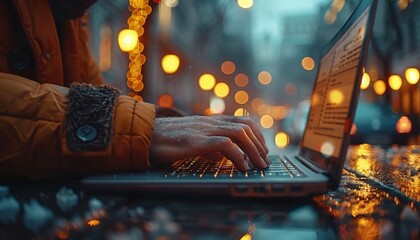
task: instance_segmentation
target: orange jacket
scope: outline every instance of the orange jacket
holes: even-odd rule
[[[0,2],[0,161],[0,179],[12,177],[27,177],[31,179],[79,176],[99,173],[139,171],[150,168],[148,153],[155,115],[155,107],[150,104],[139,102],[129,96],[118,96],[114,110],[111,142],[105,150],[88,152],[74,152],[68,149],[66,143],[66,132],[64,128],[67,106],[68,85],[73,82],[84,82],[94,84],[102,84],[102,79],[97,67],[89,53],[87,46],[87,34],[85,16],[79,19],[62,21],[59,35],[47,0],[7,0]]]

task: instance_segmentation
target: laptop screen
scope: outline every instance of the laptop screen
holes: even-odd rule
[[[362,67],[365,61],[367,49],[367,41],[363,41],[368,37],[367,30],[371,31],[371,27],[368,23],[372,5],[362,6],[359,5],[353,14],[345,25],[324,50],[320,59],[317,77],[311,99],[311,105],[306,128],[303,137],[301,145],[302,149],[307,149],[305,157],[315,162],[319,166],[330,172],[332,167],[337,171],[341,170],[342,164],[339,163],[340,159],[345,157],[342,151],[347,151],[348,143],[348,138],[352,125],[356,103],[358,99],[360,80],[362,73]],[[371,1],[361,1],[366,3]]]

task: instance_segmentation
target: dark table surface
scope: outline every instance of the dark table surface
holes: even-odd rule
[[[351,146],[339,188],[324,195],[307,198],[241,199],[216,197],[170,196],[161,195],[149,196],[140,193],[135,195],[103,194],[86,191],[76,183],[18,184],[0,186],[0,239],[153,239],[159,240],[174,239],[196,239],[200,240],[223,239],[305,239],[420,239],[420,146],[392,146],[387,148],[369,145]]]

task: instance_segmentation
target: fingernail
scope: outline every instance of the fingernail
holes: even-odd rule
[[[269,166],[268,165],[264,159],[260,158],[260,159],[263,163],[263,167],[265,168]]]
[[[265,161],[269,166],[271,163],[271,162],[269,158],[267,157],[266,156]]]

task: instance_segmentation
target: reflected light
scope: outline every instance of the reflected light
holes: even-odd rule
[[[314,93],[312,97],[312,101],[311,102],[312,106],[317,106],[320,102],[320,97],[318,93]]]
[[[367,89],[369,87],[371,79],[370,78],[369,74],[366,71],[363,75],[360,88],[363,89]]]
[[[266,71],[263,71],[258,74],[258,79],[260,83],[264,85],[268,85],[272,81],[272,77],[270,73]]]
[[[224,112],[225,108],[225,104],[224,100],[220,98],[215,98],[215,97],[210,100],[210,112],[213,114],[220,114]]]
[[[385,82],[381,80],[376,80],[378,81],[375,81],[373,85],[374,91],[377,95],[382,95],[384,94],[386,90],[386,86]]]
[[[162,68],[166,74],[167,73],[170,74],[175,73],[178,69],[180,64],[180,60],[178,56],[173,54],[168,54],[163,57],[161,62]]]
[[[304,69],[308,71],[313,70],[315,66],[315,60],[314,62],[313,58],[309,57],[304,57],[301,62],[301,64]]]
[[[340,104],[342,103],[344,99],[344,95],[343,94],[340,90],[334,89],[329,93],[329,102],[336,104]]]
[[[96,219],[92,219],[88,221],[87,224],[88,225],[92,227],[98,226],[100,223],[100,221]]]
[[[244,108],[239,108],[234,112],[234,116],[246,116],[246,109]]]
[[[286,133],[282,132],[278,132],[275,136],[275,143],[278,148],[285,148],[289,143],[289,137]]]
[[[274,123],[274,119],[271,116],[267,115],[263,115],[260,120],[260,123],[262,127],[268,129],[266,128],[270,128],[272,127]]]
[[[361,173],[366,175],[371,174],[373,173],[371,163],[372,159],[369,159],[360,157],[356,159],[355,166],[355,170]]]
[[[209,90],[213,89],[214,86],[216,82],[216,80],[214,76],[210,74],[203,74],[199,79],[199,85],[202,90]]]
[[[326,157],[328,157],[332,156],[332,155],[334,151],[334,146],[333,144],[329,142],[326,142],[322,144],[321,149],[320,149],[322,154]]]
[[[248,85],[249,81],[249,79],[247,75],[243,73],[240,73],[235,76],[234,80],[237,86],[242,87],[244,87]]]
[[[226,61],[222,63],[221,67],[221,71],[225,74],[229,75],[231,74],[235,71],[236,67],[234,63],[230,61]]]
[[[356,124],[353,123],[351,128],[350,135],[355,135],[357,132],[357,128]]]
[[[248,233],[247,233],[241,237],[240,240],[252,240],[252,235]]]
[[[173,107],[174,103],[173,97],[167,94],[163,94],[159,96],[158,101],[158,106],[162,107],[169,108]]]
[[[389,86],[390,84],[391,89],[395,90],[399,90],[401,88],[402,84],[402,80],[400,76],[398,75],[391,75],[388,80]]]
[[[241,90],[236,93],[234,99],[235,97],[235,101],[239,104],[244,104],[248,102],[249,98],[249,96],[247,92]]]
[[[399,7],[401,10],[405,10],[408,6],[409,2],[408,0],[398,0],[398,3],[397,3]]]
[[[247,9],[252,7],[253,5],[253,0],[237,0],[238,5],[242,8]]]
[[[222,98],[226,97],[229,93],[229,86],[225,83],[222,82],[217,84],[216,85],[214,88],[214,94],[218,97]]]
[[[405,72],[405,77],[408,83],[413,85],[417,83],[419,81],[420,75],[419,70],[415,68],[407,68]]]
[[[331,9],[332,9],[337,13],[341,12],[341,11],[343,8],[345,4],[345,0],[333,0],[332,4],[331,5]]]
[[[138,35],[136,31],[129,29],[124,29],[120,31],[118,35],[118,42],[119,46],[122,51],[127,52],[132,51],[136,46],[138,42]]]
[[[338,15],[329,9],[325,14],[324,16],[324,20],[328,25],[332,25],[336,20],[337,16]]]
[[[412,126],[412,124],[409,118],[405,116],[403,116],[397,121],[396,125],[396,129],[398,133],[407,133],[411,132]]]

